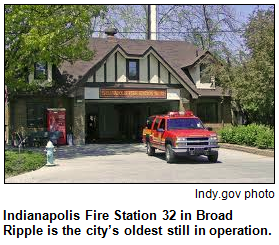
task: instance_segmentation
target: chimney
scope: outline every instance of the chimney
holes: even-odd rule
[[[157,40],[157,6],[155,5],[148,5],[148,16],[147,21],[148,19],[147,28],[147,39],[150,40]]]
[[[114,38],[115,34],[117,34],[117,32],[118,32],[116,28],[108,28],[106,29],[105,30],[105,34],[106,34],[108,38]]]

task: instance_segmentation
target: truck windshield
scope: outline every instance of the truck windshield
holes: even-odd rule
[[[167,124],[168,126],[168,130],[179,129],[204,129],[204,127],[201,121],[197,118],[172,118],[174,119],[169,119]]]

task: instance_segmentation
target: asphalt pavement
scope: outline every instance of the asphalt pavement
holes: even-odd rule
[[[82,146],[68,146],[58,147],[56,154],[55,166],[49,167],[45,166],[38,170],[13,177],[5,179],[5,183],[274,183],[274,157],[262,156],[244,152],[226,149],[219,149],[219,160],[216,164],[208,162],[207,158],[202,156],[198,157],[187,157],[179,158],[175,163],[169,164],[164,160],[164,152],[158,152],[155,156],[151,157],[146,154],[146,147],[142,144],[93,144]]]

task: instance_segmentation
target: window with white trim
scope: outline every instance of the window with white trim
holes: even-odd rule
[[[36,62],[34,66],[35,66],[34,73],[34,79],[41,80],[47,80],[48,78],[48,69],[47,62]]]
[[[128,59],[127,62],[127,76],[128,80],[139,80],[139,60],[133,59]]]

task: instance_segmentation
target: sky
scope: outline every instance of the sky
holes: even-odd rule
[[[236,16],[239,16],[240,18],[239,20],[244,23],[246,23],[247,22],[250,15],[252,15],[253,11],[258,8],[264,10],[266,10],[273,6],[274,5],[249,5],[245,4],[247,5],[232,5],[236,12]],[[231,45],[232,50],[236,50],[236,51],[240,48],[241,44],[242,44],[241,39],[237,39],[233,42],[235,46],[236,47],[232,47]]]
[[[232,5],[233,7],[240,15],[242,17],[245,19],[247,19],[248,18],[250,14],[252,14],[254,10],[258,7],[265,10],[272,6],[273,5]]]
[[[142,6],[138,5],[131,5],[127,8],[131,7],[136,10],[134,12],[130,10],[128,11],[132,17],[126,19],[124,22],[120,14],[119,10],[113,11],[108,13],[108,16],[114,16],[112,17],[118,21],[114,22],[109,22],[112,20],[107,21],[107,24],[97,27],[96,30],[103,31],[107,25],[111,25],[116,27],[120,32],[124,30],[125,32],[125,26],[131,26],[127,29],[132,33],[120,33],[116,35],[120,38],[145,39],[145,27],[142,23],[141,16],[145,14]],[[238,25],[237,29],[243,29],[243,24],[248,22],[249,15],[251,15],[256,8],[264,9],[268,9],[273,5],[237,5],[229,4],[229,7],[235,11],[236,20],[238,20]],[[158,35],[158,40],[185,40],[185,36],[188,34],[177,34],[178,27],[170,26],[166,23],[164,23],[159,26],[158,31],[162,33]],[[230,33],[228,33],[223,35],[219,35],[223,38],[228,39],[229,45],[233,49],[238,49],[243,41],[239,34],[234,37],[232,39]],[[168,11],[169,6],[158,4],[157,12],[158,14],[158,19],[160,19],[160,14]],[[96,32],[93,36],[97,36],[101,35],[105,38],[105,34],[100,33]],[[133,18],[133,23],[140,23],[142,24],[131,24],[130,18]],[[180,31],[187,31],[187,27],[183,25],[183,30]],[[222,29],[227,29],[230,27],[227,25]],[[169,34],[167,33],[173,31],[175,33]],[[191,39],[187,41],[192,41]],[[122,6],[126,9],[126,7]]]

